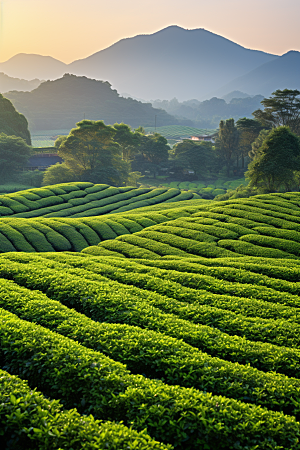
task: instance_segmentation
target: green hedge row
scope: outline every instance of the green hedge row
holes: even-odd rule
[[[103,240],[110,239],[114,239],[120,235],[134,233],[145,228],[171,219],[163,215],[158,213],[146,215],[131,215],[127,217],[119,215],[113,215],[108,218],[100,217],[94,217],[77,219],[69,218],[38,218],[27,219],[11,217],[1,219],[0,224],[0,253],[12,251],[40,252],[55,251],[80,251],[89,246],[96,245]]]
[[[300,279],[300,267],[295,264],[300,260],[288,260],[278,259],[280,260],[261,258],[250,259],[244,258],[243,259],[219,258],[214,260],[210,260],[197,258],[192,260],[194,264],[199,263],[205,265],[212,265],[218,267],[234,267],[238,269],[242,269],[248,272],[263,274],[275,280],[282,280],[296,282]],[[287,261],[289,264],[287,267]]]
[[[236,252],[237,254],[251,256],[262,257],[271,258],[269,257],[276,258],[295,258],[295,255],[289,253],[284,251],[272,248],[268,248],[254,244],[241,240],[233,240],[227,239],[218,241],[218,246],[224,249],[226,249],[232,252]]]
[[[109,281],[106,277],[90,273],[82,269],[71,269],[66,265],[55,263],[56,270],[45,268],[47,262],[37,260],[30,263],[29,255],[25,255],[23,264],[10,261],[1,261],[0,272],[1,277],[9,278],[30,289],[39,289],[52,298],[100,322],[125,323],[160,332],[183,341],[212,355],[234,362],[251,365],[261,370],[267,371],[274,370],[289,376],[299,376],[299,351],[293,348],[281,347],[266,343],[250,341],[243,337],[232,336],[206,325],[195,324],[180,318],[175,315],[162,312],[159,307],[176,304],[180,306],[178,301],[174,300],[130,286],[125,286],[115,282]],[[186,309],[186,304],[182,304],[182,310]]]
[[[298,282],[292,282],[288,280],[282,279],[283,273],[277,269],[276,273],[280,273],[280,279],[274,277],[274,269],[266,274],[261,274],[256,268],[256,272],[252,272],[249,263],[239,263],[239,260],[234,261],[234,267],[229,267],[225,261],[225,268],[222,264],[221,266],[214,260],[210,262],[203,258],[199,260],[197,259],[190,261],[186,258],[183,260],[177,261],[167,260],[163,260],[152,262],[142,262],[143,265],[147,265],[163,269],[172,270],[189,273],[195,273],[199,275],[207,275],[225,281],[239,283],[236,285],[239,290],[241,284],[259,285],[259,292],[255,291],[255,295],[265,292],[261,287],[265,287],[280,291],[286,292],[300,296],[300,284],[298,281],[300,274],[299,268],[295,274],[296,276],[294,280]],[[266,290],[265,300],[269,301],[278,298],[278,293],[275,294]],[[285,297],[280,292],[279,296],[285,304]],[[298,304],[297,298],[293,297],[290,299]],[[289,279],[291,269],[288,269],[287,275]],[[225,259],[218,258],[217,261],[224,261]],[[263,264],[263,261],[258,262],[258,265]],[[188,281],[184,278],[184,285]],[[132,262],[133,265],[138,262]],[[233,291],[229,291],[231,295]],[[253,295],[253,290],[250,294]]]
[[[185,286],[185,282],[179,279],[176,283],[176,276],[172,277],[173,281],[166,276],[159,278],[160,274],[156,271],[152,271],[148,269],[143,265],[139,266],[130,261],[130,263],[120,261],[108,260],[106,263],[94,261],[92,265],[88,260],[81,260],[76,257],[62,255],[62,258],[55,258],[55,260],[69,264],[75,267],[81,267],[97,273],[102,273],[106,276],[125,284],[135,285],[145,289],[153,291],[171,298],[192,304],[195,308],[199,305],[207,305],[241,314],[247,317],[256,317],[266,319],[283,319],[299,323],[300,320],[298,308],[260,300],[253,297],[248,298],[244,297],[238,297],[234,295],[215,294],[203,289],[196,289]],[[154,265],[157,261],[161,267],[162,261],[156,260],[150,265]],[[173,261],[171,265],[176,265],[176,261]],[[182,265],[182,260],[177,262]],[[142,265],[145,260],[141,260]],[[164,261],[168,265],[169,261]]]
[[[13,374],[21,373],[28,377],[29,383],[43,387],[44,394],[59,398],[66,408],[76,406],[81,413],[91,412],[96,418],[122,420],[139,431],[146,429],[154,439],[158,437],[166,443],[175,444],[178,449],[196,449],[205,445],[213,448],[226,449],[236,447],[237,442],[241,448],[259,446],[260,449],[281,448],[299,449],[300,428],[294,417],[220,396],[214,396],[190,389],[166,385],[159,381],[151,380],[135,375],[130,375],[124,366],[106,357],[100,353],[83,347],[77,343],[39,326],[28,323],[3,310],[1,314],[2,320],[0,331],[1,341],[0,353],[6,365]]]
[[[254,235],[252,234],[250,235],[245,235],[239,238],[240,240],[252,243],[261,246],[265,247],[278,249],[295,255],[296,256],[300,256],[300,244],[296,242],[293,242],[289,240],[271,236]]]
[[[163,232],[155,231],[153,227],[149,230],[144,230],[136,234],[136,236],[142,237],[163,243],[179,249],[192,254],[208,257],[219,257],[232,255],[232,252],[228,252],[227,250],[217,247],[216,244],[209,242],[201,242],[175,235],[171,235]],[[122,240],[126,240],[125,236]]]
[[[168,201],[182,201],[187,200],[193,197],[193,193],[187,193],[181,194],[181,190],[172,188],[168,189],[162,188],[155,189],[127,187],[119,188],[106,185],[94,185],[91,183],[64,183],[57,185],[49,186],[45,188],[35,189],[0,196],[0,216],[11,216],[27,218],[40,216],[51,217],[81,217],[97,215],[109,213],[115,210],[119,212],[156,204]]]
[[[220,282],[222,275],[226,271],[219,271],[219,276],[220,280],[215,278],[218,271],[218,269],[212,272],[207,271],[204,269],[201,274],[201,267],[199,267],[199,271],[195,270],[188,273],[184,270],[177,269],[181,267],[184,269],[185,263],[180,261],[173,263],[166,261],[153,262],[150,260],[142,261],[143,266],[153,266],[153,268],[147,272],[165,279],[172,280],[185,286],[197,289],[201,289],[218,294],[225,294],[232,295],[236,297],[242,297],[259,299],[268,302],[277,303],[293,307],[300,307],[300,300],[298,295],[293,295],[299,293],[299,284],[285,281],[278,281],[261,277],[249,276],[241,274],[241,280],[237,280],[238,274],[235,274],[230,281],[230,269],[228,271],[229,276],[225,277],[229,280],[228,282],[225,278]],[[145,273],[147,269],[143,268],[142,272]],[[127,266],[130,264],[134,265],[134,262],[130,262]],[[169,268],[174,270],[165,270]]]
[[[185,387],[193,387],[205,392],[211,392],[215,395],[222,395],[250,403],[258,404],[267,408],[298,416],[300,412],[296,402],[300,395],[298,387],[299,380],[272,373],[266,374],[250,367],[240,365],[236,363],[230,363],[198,351],[192,347],[177,340],[158,333],[127,325],[101,324],[95,322],[55,301],[48,299],[45,295],[22,288],[10,281],[0,279],[0,307],[12,312],[22,319],[39,324],[66,337],[77,341],[86,347],[101,352],[115,360],[126,363],[128,369],[134,373],[139,373],[152,378],[163,378],[165,382],[173,385],[178,384]]]
[[[92,415],[88,416],[80,416],[76,410],[63,411],[62,406],[58,400],[49,400],[35,390],[30,389],[27,383],[19,378],[0,369],[0,440],[1,448],[8,449],[38,449],[42,450],[59,449],[106,449],[119,450],[138,449],[142,450],[151,449],[162,449],[173,448],[152,440],[146,433],[139,433],[122,425],[109,422],[105,423],[94,419]]]
[[[217,307],[203,304],[201,299],[207,292],[200,291],[192,292],[192,299],[189,297],[190,291],[182,287],[179,283],[171,282],[168,278],[168,270],[162,277],[163,279],[156,277],[158,271],[146,271],[144,267],[141,267],[142,275],[131,263],[127,270],[117,268],[116,266],[112,266],[95,263],[91,265],[89,261],[83,261],[76,264],[76,258],[68,257],[64,258],[59,258],[67,264],[71,264],[100,275],[100,279],[104,276],[124,284],[133,285],[139,288],[149,290],[169,297],[168,301],[159,298],[157,302],[150,297],[149,300],[154,306],[167,313],[171,313],[197,324],[207,325],[212,326],[231,335],[236,335],[243,336],[251,340],[271,343],[284,346],[295,347],[299,346],[299,337],[300,325],[296,323],[291,323],[292,318],[297,316],[297,308],[288,308],[293,315],[289,315],[288,320],[284,320],[280,315],[280,311],[283,307],[279,308],[276,316],[274,309],[275,305],[271,304],[271,313],[276,317],[273,319],[265,319],[258,317],[246,317],[235,312],[226,310],[226,305],[228,302],[228,298],[222,298]],[[97,275],[84,275],[93,279],[97,280]],[[189,307],[185,304],[192,301],[192,306]],[[169,279],[173,279],[174,271]],[[200,299],[195,303],[195,297]],[[248,302],[248,309],[252,304]],[[174,299],[179,300],[179,302],[173,301]],[[287,311],[284,312],[288,315]]]

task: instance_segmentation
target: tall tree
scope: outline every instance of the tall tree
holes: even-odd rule
[[[258,136],[261,130],[262,130],[262,126],[260,122],[256,120],[251,119],[244,117],[237,120],[236,125],[239,132],[239,142],[238,146],[239,150],[239,155],[242,160],[242,168],[244,168],[244,160],[247,156],[251,150],[252,144]]]
[[[138,131],[132,131],[130,126],[126,124],[122,123],[115,123],[114,126],[116,133],[114,136],[114,141],[118,143],[121,147],[122,151],[122,156],[123,160],[128,161],[132,159],[134,155],[138,153],[141,140],[141,133]]]
[[[176,165],[181,167],[183,169],[189,169],[194,171],[195,175],[199,178],[207,176],[207,171],[212,168],[215,155],[213,150],[213,146],[211,142],[197,142],[190,140],[184,140],[173,147],[173,153]]]
[[[114,137],[117,132],[114,127],[105,125],[103,121],[96,121],[84,120],[76,124],[77,128],[72,129],[67,137],[60,137],[57,142],[59,156],[63,158],[66,164],[79,179],[105,183],[116,184],[122,183],[127,176],[130,168],[127,162],[122,160],[122,153],[120,145],[114,141]]]
[[[154,133],[153,135],[147,135],[141,136],[140,154],[143,158],[143,162],[140,161],[141,168],[137,170],[145,169],[153,173],[155,178],[160,165],[167,162],[169,157],[169,152],[170,148],[166,139],[158,133]]]
[[[24,139],[14,136],[8,136],[2,132],[0,135],[0,177],[1,181],[9,181],[13,177],[16,172],[24,167],[31,154],[31,147],[27,145]]]
[[[230,170],[233,164],[233,157],[238,151],[239,134],[233,118],[224,121],[222,120],[220,121],[218,135],[216,141],[216,148],[217,154],[224,163],[226,167],[228,177],[230,174]]]
[[[249,186],[266,188],[270,193],[284,186],[286,190],[290,189],[294,179],[294,172],[300,170],[300,145],[299,138],[290,131],[289,127],[282,126],[274,129],[267,135],[261,146],[257,149],[253,160],[249,165],[246,175],[250,180]]]
[[[253,116],[266,127],[289,126],[292,132],[296,133],[298,136],[300,133],[300,90],[295,90],[285,89],[283,90],[277,90],[273,92],[271,97],[263,99],[261,102],[264,107],[264,110],[259,109],[253,112]]]

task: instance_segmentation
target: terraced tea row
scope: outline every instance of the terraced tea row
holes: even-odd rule
[[[103,184],[94,184],[87,182],[66,183],[48,186],[44,188],[38,188],[5,195],[0,195],[0,216],[4,217],[8,216],[28,218],[37,217],[79,217],[96,216],[113,212],[122,212],[138,208],[165,202],[189,200],[193,198],[193,192],[182,192],[178,189],[159,188],[155,189],[124,187],[117,188]]]
[[[126,424],[132,424],[138,431],[146,427],[151,436],[176,445],[178,448],[191,449],[205,444],[215,448],[231,448],[238,442],[243,446],[252,446],[256,443],[262,448],[281,446],[285,448],[298,448],[299,425],[292,416],[288,416],[224,397],[201,393],[197,390],[171,386],[128,373],[124,366],[117,363],[98,352],[81,346],[68,338],[62,337],[40,326],[29,324],[2,309],[1,338],[1,356],[10,372],[26,376],[32,385],[43,388],[44,394],[61,399],[65,407],[77,407],[80,413],[91,411],[95,417],[106,419],[125,420]],[[14,299],[8,298],[8,307],[14,305],[20,314],[25,314],[35,321],[43,316],[42,310],[45,306],[50,315],[44,315],[44,324],[51,326],[51,316],[59,306],[43,297],[40,293],[29,292],[28,303],[24,291],[16,289]],[[91,331],[94,326],[98,331],[100,326],[105,333],[105,326],[95,324],[63,308],[61,312],[68,315],[68,322],[77,323],[77,330],[85,335],[84,344],[92,343]],[[298,381],[275,375],[265,375],[261,373],[262,380],[277,384],[269,388],[276,392],[273,404],[279,403],[288,408],[287,403],[278,401],[284,384],[289,391],[294,381],[296,391]],[[58,329],[63,330],[62,316],[58,317]],[[298,414],[291,400],[291,412]],[[245,369],[232,366],[232,370],[241,371]],[[113,330],[113,326],[108,326],[107,333],[109,339],[109,329]],[[149,341],[150,336],[144,335],[144,339]],[[221,367],[225,363],[215,361]],[[88,327],[86,335],[83,326]],[[248,367],[248,375],[253,370]],[[208,420],[203,421],[204,413]],[[42,309],[38,313],[39,304]]]
[[[10,254],[1,257],[0,276],[5,278],[12,279],[19,284],[32,289],[39,289],[45,293],[51,298],[59,301],[69,307],[74,307],[80,312],[95,320],[103,322],[124,323],[154,330],[179,339],[213,355],[244,364],[250,363],[254,367],[264,370],[277,370],[290,376],[298,377],[299,372],[297,351],[292,348],[282,348],[268,343],[273,338],[269,336],[268,329],[275,329],[275,340],[286,339],[285,332],[277,334],[275,321],[258,321],[256,329],[252,330],[253,322],[243,321],[243,316],[239,315],[233,323],[227,322],[227,333],[216,328],[216,319],[220,320],[220,316],[226,312],[221,309],[200,308],[195,312],[192,307],[189,312],[187,303],[133,286],[129,286],[124,283],[111,280],[105,276],[97,273],[98,267],[94,270],[95,259],[87,258],[90,268],[71,268],[72,261],[68,259],[64,265],[51,259],[56,256],[49,254],[50,260],[33,255],[19,254]],[[298,327],[291,322],[286,322],[286,328],[290,327],[291,335]],[[105,271],[111,262],[111,258],[107,258],[107,262],[101,262]],[[244,338],[245,329],[248,334],[254,340],[250,341]],[[240,337],[236,335],[238,322],[240,325]],[[284,321],[279,321],[278,325],[284,325]],[[260,335],[257,334],[260,326]],[[198,307],[196,302],[193,306]]]
[[[162,378],[170,384],[179,384],[186,387],[192,387],[248,402],[263,405],[269,408],[298,416],[298,408],[290,398],[294,400],[299,396],[297,387],[300,381],[275,374],[266,374],[255,369],[227,362],[218,358],[214,358],[177,340],[158,333],[127,325],[105,324],[97,323],[55,301],[49,300],[45,295],[22,288],[10,281],[0,280],[1,306],[18,315],[20,318],[38,323],[64,336],[78,341],[86,347],[102,352],[107,356],[125,363],[132,372],[137,373],[141,372],[152,378]]]
[[[92,415],[83,417],[75,410],[64,411],[61,403],[55,399],[51,401],[35,390],[30,389],[27,382],[0,369],[0,408],[1,444],[6,446],[9,441],[9,448],[30,449],[38,448],[42,450],[66,448],[78,449],[96,449],[109,448],[115,450],[126,450],[134,444],[134,448],[144,450],[148,449],[163,450],[170,447],[154,441],[145,433],[139,433],[120,424],[95,420]]]
[[[300,213],[300,193],[292,194],[275,194],[267,196],[258,196],[247,199],[230,200],[226,202],[213,202],[206,205],[200,205],[197,213],[193,208],[185,210],[185,214],[178,219],[151,226],[130,236],[121,236],[112,241],[102,242],[96,247],[85,248],[84,252],[95,255],[108,255],[107,251],[116,256],[120,255],[129,258],[142,258],[157,259],[163,256],[172,255],[183,256],[194,255],[211,258],[247,255],[259,257],[285,258],[296,259],[300,257],[300,227],[299,223]]]

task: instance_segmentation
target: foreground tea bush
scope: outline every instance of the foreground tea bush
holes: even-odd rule
[[[28,378],[31,385],[42,386],[45,394],[60,398],[65,407],[77,407],[81,413],[89,412],[101,419],[123,420],[138,430],[147,429],[150,435],[155,438],[159,435],[164,442],[174,444],[180,449],[192,449],[206,445],[212,448],[243,448],[257,446],[261,449],[299,448],[300,427],[293,417],[219,396],[201,393],[195,390],[166,385],[159,381],[146,379],[140,376],[130,375],[124,366],[111,360],[100,353],[85,348],[70,340],[41,327],[21,320],[1,309],[1,345],[0,352],[2,361],[11,373],[16,374],[20,373]]]
[[[247,340],[245,337],[231,336],[211,326],[196,324],[172,314],[163,312],[162,309],[174,305],[186,315],[186,305],[171,299],[130,286],[125,286],[109,280],[101,275],[94,274],[82,269],[69,269],[63,265],[59,265],[55,262],[49,262],[53,269],[45,268],[46,261],[39,265],[36,260],[32,265],[27,262],[32,258],[23,254],[13,254],[9,256],[24,260],[25,265],[4,259],[0,266],[0,276],[14,280],[18,283],[32,289],[40,289],[53,299],[55,299],[100,322],[124,323],[160,332],[177,339],[182,339],[187,343],[211,354],[233,362],[248,364],[265,371],[275,370],[290,376],[299,377],[299,352],[295,349]],[[38,259],[35,255],[34,260]]]
[[[152,378],[163,378],[168,384],[179,384],[186,387],[194,387],[203,391],[261,405],[269,408],[298,416],[298,407],[294,404],[299,395],[298,390],[299,380],[292,379],[276,374],[266,374],[255,369],[237,364],[229,363],[223,360],[209,356],[180,341],[152,331],[126,325],[106,324],[97,323],[83,315],[69,309],[58,302],[50,300],[43,294],[20,287],[11,281],[0,280],[0,306],[26,320],[40,324],[64,336],[78,341],[86,347],[102,352],[106,355],[126,364],[133,373],[141,373]]]
[[[35,390],[30,389],[27,383],[19,378],[0,369],[0,440],[1,448],[17,450],[32,449],[48,450],[53,449],[112,449],[116,450],[139,449],[144,450],[148,449],[163,450],[171,447],[155,442],[146,433],[139,433],[122,425],[109,422],[104,423],[96,420],[91,416],[82,416],[75,410],[64,411],[58,400],[49,400]]]

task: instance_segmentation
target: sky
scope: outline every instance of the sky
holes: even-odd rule
[[[0,0],[0,62],[4,62],[18,53],[33,53],[53,57],[67,63],[86,57],[109,46],[123,38],[130,37],[140,34],[151,34],[170,25],[177,25],[187,29],[203,28],[233,41],[245,47],[279,55],[283,54],[290,50],[300,50],[300,0],[253,0],[245,2],[237,0],[104,0]]]

